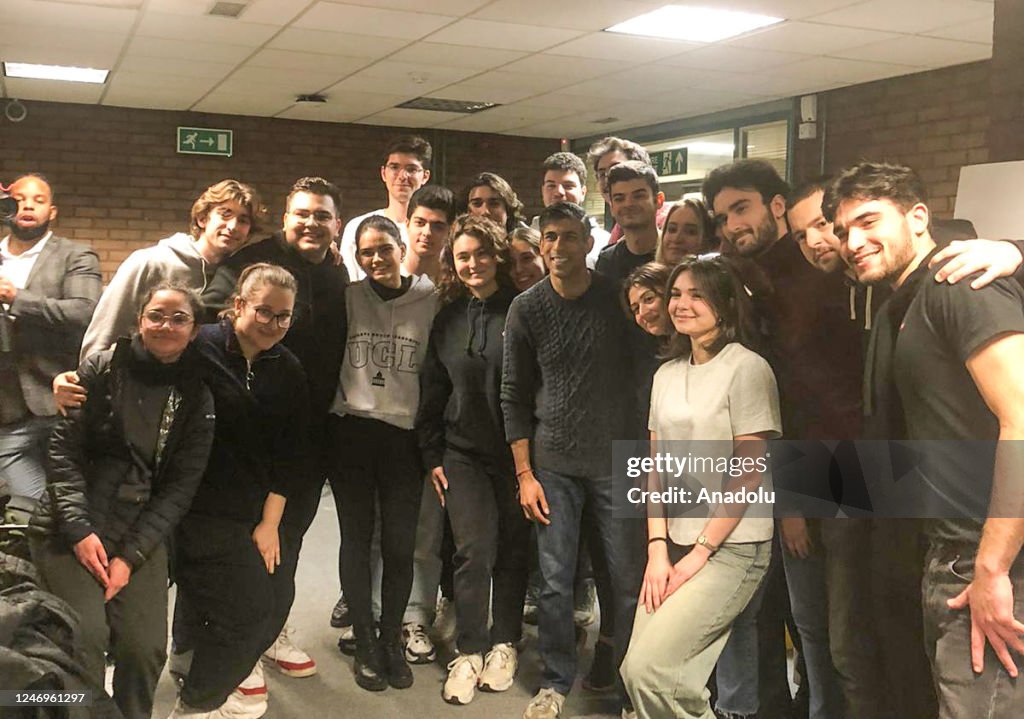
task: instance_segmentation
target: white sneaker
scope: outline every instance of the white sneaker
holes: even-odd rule
[[[445,597],[441,596],[438,600],[435,612],[435,617],[433,625],[433,633],[438,643],[445,644],[451,644],[456,637],[457,629],[455,610],[454,603]]]
[[[556,719],[560,716],[566,696],[551,688],[543,688],[538,691],[524,711],[523,719]]]
[[[239,713],[236,704],[231,700],[237,692],[235,692],[217,709],[210,711],[194,708],[187,705],[179,697],[167,719],[257,719],[265,714],[266,710],[265,704],[261,714]]]
[[[499,692],[507,690],[512,686],[518,665],[517,652],[514,646],[508,643],[501,643],[496,645],[488,652],[484,661],[485,666],[480,675],[478,683],[482,690],[490,692]]]
[[[442,695],[444,700],[451,704],[466,705],[473,699],[480,674],[483,668],[483,658],[479,653],[473,654],[459,655],[448,664],[448,675],[444,685]]]
[[[273,644],[263,653],[263,657],[285,675],[293,677],[308,677],[317,673],[317,667],[315,662],[309,655],[294,644],[291,638],[292,629],[287,623]]]
[[[252,671],[243,681],[229,696],[219,710],[236,719],[258,719],[266,713],[268,708],[268,692],[261,663],[258,660]]]
[[[405,643],[405,657],[407,662],[411,664],[425,664],[433,662],[436,657],[436,651],[434,646],[427,634],[423,625],[414,623],[405,623],[402,629],[403,638]]]
[[[637,719],[637,713],[635,709],[630,709],[622,708],[620,715],[620,719]]]

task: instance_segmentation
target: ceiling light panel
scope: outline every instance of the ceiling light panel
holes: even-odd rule
[[[715,42],[782,22],[785,18],[749,13],[686,5],[669,5],[606,28],[607,32],[698,42]]]
[[[97,84],[104,84],[110,70],[65,66],[36,64],[12,62],[3,62],[5,77],[17,78],[51,80]]]

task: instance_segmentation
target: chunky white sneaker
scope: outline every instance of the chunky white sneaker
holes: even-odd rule
[[[551,688],[543,688],[538,691],[524,711],[523,719],[556,719],[560,716],[566,696]]]
[[[478,685],[482,690],[490,692],[503,692],[512,686],[518,665],[517,652],[514,646],[508,643],[501,643],[496,645],[488,652],[484,661],[484,668],[480,674]]]
[[[405,645],[405,657],[407,662],[411,664],[427,664],[433,662],[436,658],[436,651],[434,646],[427,634],[423,625],[414,623],[403,624],[402,632]]]
[[[180,697],[179,697],[167,719],[213,719],[219,710],[209,711],[193,708],[183,703]],[[224,717],[221,713],[220,717]]]
[[[450,644],[454,641],[457,631],[456,619],[454,603],[441,595],[436,605],[435,616],[433,624],[433,633],[438,643],[445,644]]]
[[[263,657],[283,674],[293,677],[308,677],[317,673],[317,667],[315,662],[309,655],[294,644],[291,638],[292,628],[286,624],[272,646],[264,652]]]
[[[240,685],[230,694],[225,702],[218,711],[237,719],[258,719],[266,713],[268,708],[268,693],[262,665],[258,660],[252,671]]]
[[[448,664],[448,675],[444,685],[442,695],[444,700],[450,704],[463,705],[467,704],[474,698],[479,676],[483,668],[483,657],[479,654],[460,654]]]

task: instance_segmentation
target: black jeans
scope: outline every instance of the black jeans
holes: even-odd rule
[[[332,435],[335,447],[342,448],[331,483],[340,512],[341,530],[344,539],[341,549],[341,566],[343,585],[356,631],[367,631],[372,625],[370,549],[375,526],[376,506],[379,502],[381,521],[381,550],[383,565],[381,596],[381,633],[399,632],[411,589],[417,522],[424,483],[422,466],[415,431],[399,428],[381,421],[348,415],[333,422]]]
[[[282,627],[294,597],[294,576],[298,552],[286,529],[281,530],[282,562],[273,575],[269,574],[251,538],[252,528],[239,522],[189,515],[180,524],[177,537],[177,560],[178,595],[175,608],[173,633],[176,652],[194,651],[191,667],[181,694],[183,701],[191,707],[208,710],[217,709],[252,670],[263,651],[271,645]]]
[[[123,716],[127,719],[148,719],[151,714],[157,682],[166,659],[167,575],[167,554],[162,545],[154,549],[147,561],[132,572],[129,582],[110,602],[104,602],[103,589],[59,538],[32,538],[30,542],[33,560],[40,571],[43,588],[68,602],[81,618],[80,630],[76,635],[76,658],[81,664],[96,699],[92,716]],[[116,661],[113,684],[113,702],[104,691],[105,654],[108,650]]]
[[[449,486],[446,496],[446,504],[455,542],[454,569],[455,608],[458,630],[457,646],[461,653],[483,653],[496,643],[517,643],[521,637],[523,608],[528,574],[528,552],[531,526],[524,516],[517,499],[514,467],[510,460],[500,461],[475,457],[450,449],[445,452],[443,467]],[[492,604],[493,625],[488,636],[488,606]]]

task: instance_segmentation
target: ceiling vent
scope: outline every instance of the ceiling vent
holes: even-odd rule
[[[217,1],[213,6],[208,13],[208,15],[221,17],[236,18],[247,8],[247,2],[235,2]]]
[[[425,97],[420,97],[397,105],[396,108],[472,114],[498,106],[498,103],[478,102]]]
[[[605,125],[615,123],[620,121],[620,119],[616,117],[610,116],[608,117],[602,118],[592,121],[592,125],[593,124]]]
[[[301,94],[296,97],[296,103],[327,103],[327,96],[317,93],[315,94]]]

